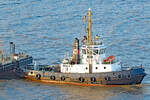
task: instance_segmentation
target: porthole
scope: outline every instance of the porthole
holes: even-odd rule
[[[95,69],[98,69],[98,67],[95,67]]]
[[[88,69],[86,66],[86,71]]]
[[[106,69],[106,67],[103,68]]]

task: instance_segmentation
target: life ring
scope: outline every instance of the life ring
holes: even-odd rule
[[[79,81],[83,83],[85,80],[82,76],[81,78],[80,76]]]
[[[41,75],[39,74],[36,75],[37,80],[40,80],[41,79]]]
[[[91,83],[96,82],[96,78],[95,77],[91,77],[91,82],[93,82]]]
[[[65,81],[66,77],[64,76],[62,76],[61,79],[61,81]]]

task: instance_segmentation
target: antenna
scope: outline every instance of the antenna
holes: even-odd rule
[[[34,70],[37,70],[37,61],[34,61]]]

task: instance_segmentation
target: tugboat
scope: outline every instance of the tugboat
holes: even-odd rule
[[[26,55],[28,54],[20,53],[16,53],[15,50],[15,44],[12,42],[10,42],[10,56],[7,56],[4,52],[4,50],[1,50],[0,54],[1,54],[0,69],[0,80],[16,79],[23,78],[25,76],[25,72],[23,70],[27,65],[32,63],[33,59],[32,56]]]
[[[90,86],[109,85],[125,85],[140,84],[146,74],[144,68],[141,66],[131,67],[133,68],[127,67],[123,67],[121,63],[120,62],[116,60],[115,56],[112,55],[108,57],[107,58],[105,54],[106,50],[106,47],[104,46],[103,39],[96,36],[95,39],[92,37],[92,22],[91,18],[92,14],[91,9],[89,9],[86,19],[88,18],[88,23],[87,34],[82,41],[82,45],[80,50],[79,38],[75,38],[75,42],[74,43],[72,57],[65,56],[62,62],[62,64],[57,65],[43,66],[39,66],[35,65],[33,70],[28,70],[26,77],[26,78],[30,80],[43,82],[56,83],[70,84],[79,85]]]

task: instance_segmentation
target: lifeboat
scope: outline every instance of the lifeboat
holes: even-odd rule
[[[110,56],[105,59],[104,58],[104,62],[113,62],[115,60],[115,56],[111,55],[113,56]]]

